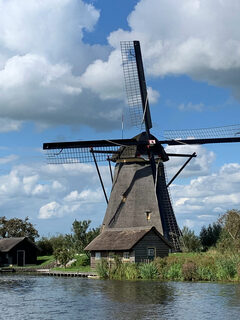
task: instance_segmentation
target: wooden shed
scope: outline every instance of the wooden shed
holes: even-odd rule
[[[27,264],[36,264],[37,258],[37,254],[39,249],[37,247],[29,238],[25,237],[18,237],[14,238],[4,238],[0,239],[0,265],[9,265],[13,264],[14,265],[23,266]]]
[[[85,249],[86,250],[91,252],[91,266],[94,267],[102,258],[110,260],[116,255],[122,258],[122,262],[147,262],[152,260],[156,257],[163,257],[168,255],[172,248],[172,245],[159,233],[155,227],[142,228],[137,227],[133,228],[119,228],[106,229],[89,244]]]

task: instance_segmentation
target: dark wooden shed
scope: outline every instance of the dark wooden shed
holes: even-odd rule
[[[26,237],[18,237],[14,238],[4,238],[0,239],[0,265],[14,265],[23,266],[27,264],[36,264],[37,258],[37,254],[39,249],[37,247],[31,240]]]
[[[158,231],[155,227],[141,228],[131,228],[127,229],[119,228],[106,229],[84,249],[91,252],[91,266],[94,267],[102,258],[110,260],[113,259],[114,255],[121,257],[123,262],[147,262],[152,260],[157,257],[163,257],[168,255],[172,248],[172,246]]]

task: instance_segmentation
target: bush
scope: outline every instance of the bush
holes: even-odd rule
[[[97,263],[96,267],[96,271],[98,275],[101,279],[108,279],[109,277],[109,267],[108,262],[104,259],[100,259],[102,260],[98,263]]]
[[[124,269],[125,278],[128,280],[133,280],[138,279],[139,275],[139,271],[136,264],[134,263],[125,263],[124,265],[123,263]]]
[[[87,266],[90,265],[90,257],[86,254],[81,254],[79,255],[75,255],[74,257],[76,260],[72,266],[77,267],[83,266]]]
[[[66,264],[72,259],[74,255],[72,251],[66,248],[59,248],[54,251],[54,256],[56,260],[60,262],[60,264],[62,264],[66,269]]]
[[[195,263],[190,261],[185,263],[184,263],[182,267],[182,275],[184,280],[188,281],[192,281],[197,280],[197,267]]]
[[[208,256],[204,255],[206,256],[202,256],[199,260],[198,258],[197,268],[197,272],[198,280],[205,281],[216,281],[217,278],[216,273],[217,272],[216,268],[215,259],[212,257]]]
[[[167,272],[167,258],[163,258],[157,257],[153,262],[157,269],[159,276],[160,280],[161,278],[162,280],[167,278],[166,274]]]
[[[166,275],[167,279],[172,280],[182,280],[182,269],[181,264],[177,263],[176,263],[172,265],[171,265],[168,270]]]
[[[236,262],[235,260],[229,257],[221,257],[216,260],[217,269],[217,279],[220,280],[233,280],[233,279],[237,273],[237,267]]]
[[[139,269],[140,277],[143,279],[154,279],[158,278],[158,270],[154,262],[150,262],[152,263],[144,264],[146,263],[139,265]]]

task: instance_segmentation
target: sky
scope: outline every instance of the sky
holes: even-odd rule
[[[0,0],[0,208],[0,216],[23,218],[28,217],[42,236],[51,236],[60,233],[70,233],[73,220],[92,220],[91,227],[100,226],[105,213],[106,205],[95,168],[92,164],[48,165],[42,147],[43,142],[122,138],[129,138],[139,133],[138,129],[129,127],[126,117],[122,133],[122,113],[127,109],[120,50],[120,41],[140,40],[153,122],[152,133],[161,140],[164,130],[218,127],[240,123],[240,33],[240,2],[236,0],[88,0]],[[175,214],[180,227],[187,226],[198,233],[202,226],[213,222],[227,210],[240,207],[240,144],[222,144],[220,145],[167,147],[167,151],[188,153],[197,152],[197,158],[192,161],[170,188]],[[166,165],[169,180],[185,160],[171,159]],[[111,190],[111,183],[107,164],[101,163],[101,171],[108,194]]]

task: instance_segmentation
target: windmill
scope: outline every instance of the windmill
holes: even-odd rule
[[[131,121],[134,125],[146,127],[141,133],[130,139],[118,139],[83,141],[43,143],[43,149],[47,151],[48,163],[54,164],[94,162],[96,166],[105,197],[108,204],[102,226],[102,233],[111,230],[120,230],[139,229],[152,226],[166,239],[170,242],[177,252],[180,248],[179,243],[180,231],[174,214],[168,189],[169,186],[196,154],[175,154],[166,152],[163,145],[197,145],[215,143],[240,142],[240,136],[238,138],[239,126],[232,126],[225,128],[217,128],[213,130],[167,131],[167,139],[159,140],[151,134],[152,123],[139,41],[123,41],[121,47],[123,68]],[[187,157],[186,161],[180,169],[167,184],[166,180],[164,163],[172,157]],[[108,201],[98,165],[98,161],[105,161],[108,160],[112,179],[112,190]],[[115,163],[114,176],[111,169],[111,162]]]

